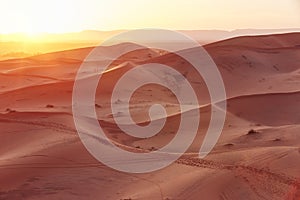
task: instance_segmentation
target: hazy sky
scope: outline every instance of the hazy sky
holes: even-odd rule
[[[94,29],[101,30],[124,29],[147,28],[188,29],[222,29],[226,30],[246,28],[300,28],[300,0],[0,0],[1,4],[0,11],[0,33],[23,32],[31,33],[44,32],[69,32]]]

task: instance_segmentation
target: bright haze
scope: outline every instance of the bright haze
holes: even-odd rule
[[[162,28],[179,30],[188,29],[196,30],[211,29],[227,30],[251,28],[258,29],[300,28],[300,3],[296,0],[275,1],[269,0],[254,0],[250,1],[230,0],[225,1],[221,0],[191,0],[187,1],[183,0],[164,1],[158,0],[131,0],[127,1],[119,0],[102,1],[96,0],[83,0],[75,1],[67,0],[63,1],[57,0],[47,0],[43,1],[33,0],[21,1],[23,0],[13,0],[4,2],[0,8],[0,18],[5,20],[0,20],[0,33],[12,33],[21,32],[29,34],[48,33],[57,33],[76,32],[84,30],[114,30],[119,29],[154,28]]]
[[[22,1],[18,0],[12,0],[4,2],[0,8],[0,18],[6,20],[0,20],[0,60],[30,56],[45,53],[64,50],[94,46],[115,34],[125,30],[147,28],[161,28],[182,31],[202,44],[206,44],[221,40],[244,35],[251,35],[294,32],[300,32],[300,3],[296,0],[277,1],[267,0],[262,1],[258,0],[248,1],[230,0],[226,1],[220,0],[191,0],[187,1],[181,0],[166,1],[154,0],[131,0],[127,1],[119,0],[102,1],[96,0],[81,0],[73,1],[47,0],[43,1],[33,0]]]

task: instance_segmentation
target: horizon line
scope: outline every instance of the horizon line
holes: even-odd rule
[[[20,31],[16,32],[0,32],[0,35],[15,35],[19,34],[26,35],[34,35],[51,34],[55,35],[66,34],[74,33],[91,32],[115,32],[126,31],[142,29],[163,29],[177,31],[216,31],[231,32],[245,30],[261,30],[268,31],[268,30],[272,31],[277,30],[275,31],[286,30],[299,30],[300,32],[300,27],[289,27],[287,28],[247,28],[227,29],[217,29],[219,28],[213,29],[178,29],[158,28],[146,28],[126,29],[113,29],[109,30],[91,29],[87,29],[75,31],[61,32],[38,32],[31,34],[24,31],[25,32]]]

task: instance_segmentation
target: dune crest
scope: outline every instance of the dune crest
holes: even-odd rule
[[[129,43],[103,47],[98,51],[103,57],[97,61],[89,60],[83,61],[93,47],[56,52],[24,58],[0,61],[0,122],[1,126],[0,155],[0,199],[92,199],[98,197],[109,199],[196,199],[200,197],[204,199],[271,199],[276,200],[300,198],[300,140],[299,136],[300,126],[300,33],[239,37],[213,43],[204,46],[217,65],[223,78],[228,99],[228,104],[224,129],[216,147],[205,159],[198,159],[198,153],[210,121],[212,106],[206,85],[202,77],[198,75],[189,63],[175,54],[151,49],[145,49],[127,54],[112,62],[110,68],[102,74],[95,100],[95,108],[100,125],[104,125],[106,135],[117,145],[126,150],[139,153],[154,151],[167,144],[175,136],[182,113],[179,108],[178,101],[170,90],[154,84],[147,85],[138,89],[130,101],[130,110],[133,120],[141,126],[147,125],[150,119],[148,112],[150,106],[154,103],[165,105],[167,116],[165,126],[158,135],[148,138],[134,138],[121,132],[113,118],[113,114],[123,115],[120,113],[112,113],[110,106],[111,91],[118,79],[128,70],[142,64],[157,62],[170,66],[185,76],[190,82],[197,94],[199,105],[185,112],[199,111],[201,119],[196,139],[184,155],[171,166],[153,173],[135,175],[118,172],[107,167],[92,157],[82,144],[76,132],[72,115],[72,93],[75,76],[82,62],[101,65],[101,59],[111,59],[110,53],[135,44]],[[188,53],[192,54],[198,49],[184,49]],[[92,127],[87,123],[85,127],[87,131]],[[147,75],[146,71],[139,78]],[[162,120],[159,115],[155,120]],[[114,103],[124,103],[120,100]]]

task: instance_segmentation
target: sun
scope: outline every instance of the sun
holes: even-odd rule
[[[24,35],[25,35],[30,38],[33,37],[35,37],[41,35],[42,33],[34,28],[35,27],[28,27],[23,31]]]
[[[26,32],[22,33],[24,34],[24,36],[23,40],[25,41],[32,42],[39,42],[43,40],[44,39],[46,38],[44,36],[43,38],[43,33],[37,32]]]

